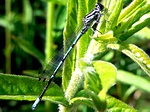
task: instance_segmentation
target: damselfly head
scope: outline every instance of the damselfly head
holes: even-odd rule
[[[98,7],[99,11],[101,11],[105,8],[104,7],[101,3],[97,3],[96,6],[97,9]]]

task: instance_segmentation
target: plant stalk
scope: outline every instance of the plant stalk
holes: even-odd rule
[[[5,29],[5,34],[6,38],[5,45],[5,55],[6,63],[5,67],[6,73],[11,73],[11,33],[10,29],[9,25],[10,27],[10,22],[11,8],[11,0],[5,0],[5,12],[6,10],[5,14],[6,20],[8,23],[8,24]]]

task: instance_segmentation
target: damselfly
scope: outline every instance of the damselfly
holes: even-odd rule
[[[44,94],[54,78],[56,74],[60,68],[62,64],[63,64],[65,60],[76,44],[82,35],[85,34],[89,27],[90,27],[95,31],[99,21],[102,15],[102,13],[101,13],[104,8],[104,6],[102,4],[98,3],[97,2],[95,9],[94,9],[83,18],[83,23],[84,25],[80,32],[75,39],[72,44],[64,55],[61,55],[61,54],[53,57],[52,61],[60,61],[54,70],[55,71],[51,71],[53,72],[47,83],[47,84],[44,88],[41,94],[40,95],[36,100],[32,106],[33,111],[41,100]],[[45,74],[47,71],[47,67],[45,71],[44,69],[42,72],[42,74]],[[48,73],[50,73],[49,71]],[[58,56],[60,57],[57,57]]]

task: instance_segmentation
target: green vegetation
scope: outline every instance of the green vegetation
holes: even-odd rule
[[[150,5],[148,0],[133,0],[133,2],[129,3],[125,0],[109,0],[100,2],[105,6],[102,17],[96,31],[94,33],[89,29],[87,33],[81,38],[76,47],[71,53],[64,63],[63,70],[58,73],[54,81],[50,86],[44,96],[43,99],[46,103],[41,102],[38,106],[35,111],[58,111],[58,106],[55,104],[59,104],[59,109],[63,112],[92,112],[96,111],[101,112],[105,111],[120,112],[129,111],[133,112],[140,111],[150,111],[149,102],[150,86],[150,82],[149,78],[150,74],[149,43],[150,35],[149,34],[150,30],[148,26],[150,22]],[[27,0],[19,1],[15,0],[11,2],[10,0],[5,0],[5,5],[1,5],[2,10],[0,15],[1,35],[6,38],[1,38],[2,44],[0,45],[1,49],[1,57],[0,92],[1,106],[2,110],[15,112],[20,111],[31,111],[31,106],[33,102],[40,94],[47,81],[43,82],[37,79],[38,70],[44,63],[48,63],[49,58],[54,52],[58,52],[64,43],[64,50],[67,50],[66,42],[76,37],[72,36],[73,32],[78,31],[83,17],[95,7],[96,0],[77,0],[79,1],[71,0],[66,1],[64,0],[49,0],[39,1],[41,0],[31,1]]]

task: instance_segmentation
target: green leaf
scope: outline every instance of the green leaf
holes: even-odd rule
[[[122,112],[126,111],[131,112],[136,112],[138,111],[133,108],[129,106],[123,102],[111,96],[107,95],[106,97],[107,105],[106,109],[107,111],[116,112]],[[75,105],[83,104],[88,106],[94,109],[95,107],[91,99],[84,96],[88,94],[87,91],[82,91],[80,94],[80,96],[78,96],[70,100],[70,104],[77,104]],[[101,104],[97,104],[98,107],[99,105],[98,109],[99,108],[101,107]]]
[[[11,31],[14,30],[14,24],[9,23],[9,21],[3,17],[1,17],[0,20],[0,26],[6,28],[10,29]]]
[[[120,35],[119,39],[122,41],[126,40],[128,38],[132,35],[140,30],[146,26],[150,23],[150,14],[144,14],[146,15],[142,16],[140,20],[134,24],[132,26],[129,30],[123,33],[121,34],[123,35]]]
[[[26,40],[14,37],[13,38],[13,39],[20,47],[21,48],[26,52],[35,57],[43,64],[44,62],[44,55],[35,47],[27,41]]]
[[[51,2],[55,4],[62,5],[66,5],[67,4],[67,0],[41,0],[47,2]]]
[[[91,99],[92,98],[88,98],[89,96],[88,92],[86,90],[82,90],[78,92],[75,97],[70,100],[69,104],[72,105],[72,104],[76,105],[80,105],[81,104],[86,105],[94,109],[95,108],[93,103]]]
[[[64,36],[64,52],[67,52],[69,46],[66,45],[67,41],[68,41],[72,38],[74,37],[72,37],[73,31],[74,33],[77,26],[77,3],[74,1],[73,0],[69,0],[67,6],[67,18],[66,25],[63,32]],[[62,84],[64,91],[67,89],[69,82],[71,78],[72,71],[74,67],[73,64],[74,66],[74,59],[73,55],[74,57],[74,52],[73,52],[71,53],[70,53],[66,60],[65,60],[63,68],[62,80]]]
[[[22,20],[24,21],[21,21],[25,24],[33,22],[32,21],[32,17],[33,19],[32,14],[33,16],[32,12],[32,8],[30,3],[29,0],[23,0],[23,16]]]
[[[132,24],[139,20],[143,15],[149,12],[150,12],[150,7],[149,9],[150,5],[150,4],[145,4],[144,2],[141,6],[141,4],[138,6],[140,6],[131,16],[134,15],[135,15],[133,21],[130,23]],[[129,17],[130,17],[130,16],[129,16]]]
[[[133,2],[133,4],[128,6],[125,10],[124,9],[120,15],[121,20],[118,21],[118,25],[117,26],[113,28],[114,32],[114,36],[118,38],[122,41],[126,40],[128,38],[136,32],[140,30],[141,29],[146,26],[146,25],[149,21],[148,17],[149,19],[148,15],[146,19],[146,16],[144,21],[144,17],[142,17],[142,16],[150,11],[150,4],[146,4],[146,1],[141,1],[143,2]],[[137,4],[136,6],[133,10],[129,12],[127,11],[131,8],[132,8],[134,7],[131,6],[135,4]],[[125,15],[124,14],[126,10],[128,13],[129,14]],[[140,3],[138,4],[136,3]]]
[[[92,0],[79,0],[78,3],[78,7],[77,22],[77,23],[80,28],[80,25],[83,25],[83,19],[86,15],[87,14],[91,12],[95,7],[95,4],[98,2],[95,0],[90,1]],[[86,52],[89,45],[90,39],[91,41],[90,35],[92,35],[92,31],[90,27],[89,27],[88,31],[81,37],[78,43],[77,48],[77,58],[85,57],[84,56],[85,52]],[[80,30],[81,32],[81,29]]]
[[[103,98],[99,98],[99,96],[95,93],[93,91],[87,90],[87,91],[91,98],[93,102],[94,106],[95,107],[97,111],[104,111],[106,108],[106,101],[105,97]],[[106,95],[105,92],[104,94]],[[100,97],[101,97],[101,96],[100,95]]]
[[[108,90],[116,81],[116,68],[111,64],[107,62],[101,61],[93,61],[92,63],[93,67],[86,67],[83,71],[85,79],[84,87],[90,96],[95,107],[98,111],[103,110],[106,108],[106,94]]]
[[[120,13],[122,9],[122,0],[111,0],[108,10],[111,11],[110,15],[108,19],[108,24],[107,22],[105,31],[107,32],[108,31],[112,28],[114,28],[117,24],[118,18]]]
[[[125,101],[125,103],[128,99],[128,97],[129,99],[131,95],[134,94],[137,89],[137,87],[133,86],[132,86],[128,88],[123,95],[122,99],[121,97],[122,101]]]
[[[146,39],[150,39],[150,34],[149,36],[150,29],[148,27],[144,27],[144,28],[140,30],[140,31],[133,35],[136,37],[138,37]],[[138,39],[137,41],[139,41]]]
[[[91,91],[92,90],[85,89],[87,90],[83,90],[79,92],[75,98],[71,99],[69,103],[71,104],[69,105],[74,104],[78,105],[77,104],[79,105],[80,103],[88,106],[94,109],[97,109],[99,111],[104,110],[106,107],[106,102],[105,101],[101,101],[98,96],[98,95]],[[88,98],[89,95],[91,98]]]
[[[120,15],[119,16],[119,21],[118,19],[119,22],[126,18],[130,17],[132,14],[136,12],[139,7],[141,8],[146,2],[145,0],[134,0],[131,4],[122,10]]]
[[[84,71],[83,69],[84,76],[85,78],[84,83],[84,87],[86,90],[90,90],[98,94],[98,93],[100,90],[101,89],[100,82],[98,75],[95,71],[93,67],[86,67]]]
[[[67,17],[67,22],[64,31],[64,37],[65,53],[67,50],[68,46],[66,46],[67,41],[72,42],[72,39],[76,38],[76,37],[81,30],[82,27],[80,26],[83,26],[83,21],[82,21],[84,16],[89,13],[89,12],[95,8],[95,6],[96,0],[92,1],[92,2],[89,0],[80,0],[77,2],[73,0],[71,0],[68,2]],[[70,53],[66,60],[64,64],[63,73],[62,80],[63,78],[63,87],[64,91],[66,90],[68,85],[71,78],[71,75],[74,69],[77,67],[75,63],[75,59],[83,57],[88,47],[90,39],[89,36],[91,33],[91,31],[89,30],[82,36],[77,44],[77,52],[72,52],[70,56]],[[75,32],[77,33],[76,35],[72,35],[74,31],[75,34]],[[92,6],[89,7],[89,6],[91,2]],[[77,32],[76,30],[77,28]]]
[[[108,89],[115,84],[116,80],[116,76],[117,72],[116,67],[112,64],[107,62],[101,61],[93,61],[92,63],[94,67],[94,68],[96,71],[96,73],[98,73],[102,87],[102,89],[104,89],[105,91],[106,93]]]
[[[38,81],[38,79],[25,76],[14,75],[4,74],[0,74],[0,99],[18,100],[23,100],[34,101],[40,94],[47,82]],[[61,104],[65,106],[68,104],[61,89],[56,85],[53,82],[49,87],[44,96],[43,95],[43,100],[48,100],[56,103]]]
[[[150,87],[149,89],[150,85],[150,82],[144,78],[141,77],[133,74],[132,73],[121,70],[118,70],[117,80],[123,83],[135,86],[136,87],[145,91],[150,92]]]
[[[116,71],[117,71],[116,67],[110,63],[102,61],[93,61],[92,63],[96,72],[99,76],[100,81],[102,89],[101,90],[98,94],[99,98],[101,102],[102,107],[101,108],[103,109],[107,107],[105,107],[106,105],[106,95],[107,91],[111,88],[110,87],[114,85],[116,81],[116,77],[117,73]]]
[[[123,44],[109,44],[107,47],[109,48],[118,50],[122,52],[128,56],[140,66],[150,77],[150,59],[148,55],[141,49],[134,45],[130,44],[125,44],[121,43]]]
[[[134,19],[138,12],[137,12],[135,13],[131,16],[121,21],[118,26],[114,28],[114,30],[115,34],[113,34],[117,36],[115,37],[117,37],[123,33],[121,32],[125,30],[129,28],[128,27],[132,24]]]
[[[109,11],[108,14],[111,15],[107,18],[108,22],[106,23],[106,27],[105,32],[109,32],[107,31],[112,30],[114,31],[114,37],[119,38],[120,41],[124,41],[125,40],[138,31],[144,27],[150,22],[148,14],[143,17],[142,16],[147,13],[150,12],[150,4],[147,3],[146,0],[143,1],[139,0],[135,0],[128,6],[122,11],[121,11],[122,7],[122,0],[118,0],[118,1],[113,0],[108,2],[107,5]],[[121,12],[121,15],[120,13]]]
[[[83,104],[88,106],[92,108],[94,108],[94,106],[90,98],[80,97],[76,97],[70,100],[70,105],[73,104]]]
[[[138,111],[133,108],[129,106],[123,102],[111,96],[107,96],[107,105],[108,103],[107,107],[107,111],[114,112],[136,112]]]
[[[94,39],[98,42],[101,43],[116,43],[117,41],[117,39],[113,36],[113,34],[114,36],[113,31],[110,30],[110,31],[105,34],[101,35],[99,32],[98,35],[95,37],[91,37]],[[95,36],[95,35],[94,34],[94,36]]]

